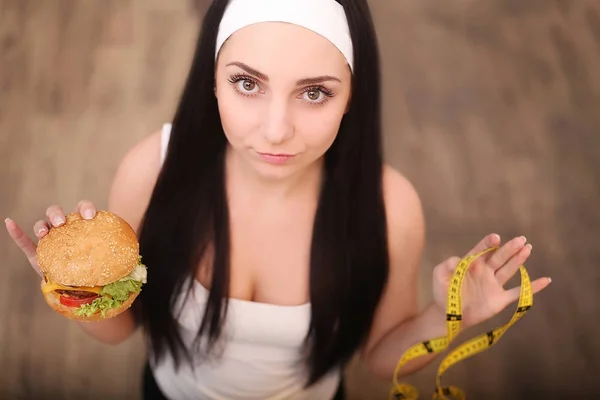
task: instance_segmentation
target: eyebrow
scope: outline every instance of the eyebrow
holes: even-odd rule
[[[321,83],[326,81],[330,81],[341,82],[340,79],[333,76],[327,75],[305,78],[304,78],[297,81],[296,84],[298,86],[308,85]],[[236,66],[242,69],[249,74],[254,76],[266,82],[270,81],[267,75],[251,67],[244,63],[235,61],[230,63],[226,66]]]

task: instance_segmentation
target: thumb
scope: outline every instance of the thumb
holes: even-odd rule
[[[454,272],[461,261],[461,258],[456,256],[454,256],[449,258],[445,261],[448,271],[450,272]]]
[[[23,252],[34,269],[38,275],[42,276],[37,262],[36,251],[36,245],[29,236],[26,235],[16,222],[8,218],[5,221],[5,225],[8,232],[12,239]]]
[[[459,257],[454,256],[446,259],[436,266],[433,271],[433,276],[435,280],[443,282],[446,284],[450,281],[455,270],[461,260]]]

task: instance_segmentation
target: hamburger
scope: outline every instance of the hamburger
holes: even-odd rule
[[[46,301],[50,307],[60,314],[68,318],[83,321],[96,321],[117,316],[131,306],[146,282],[147,272],[139,253],[139,244],[134,230],[127,222],[118,216],[107,211],[99,210],[93,219],[87,221],[78,213],[66,214],[66,222],[61,226],[52,228],[39,242],[36,251],[37,261],[43,276],[40,287]]]

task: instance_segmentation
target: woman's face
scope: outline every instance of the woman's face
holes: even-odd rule
[[[215,90],[224,131],[234,151],[234,155],[264,176],[273,179],[281,179],[301,171],[321,158],[331,145],[336,137],[341,120],[348,105],[351,89],[351,72],[344,57],[333,44],[321,36],[309,30],[292,24],[270,22],[256,24],[243,28],[232,35],[221,49],[216,67]]]

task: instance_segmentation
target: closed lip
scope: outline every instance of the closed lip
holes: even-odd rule
[[[291,154],[275,153],[271,153],[257,152],[259,155],[273,157],[279,157],[283,158],[287,157],[291,157],[295,156],[295,154]]]
[[[257,152],[257,154],[262,160],[267,162],[267,163],[280,165],[288,162],[294,158],[295,156],[294,154],[274,153],[267,153]]]

